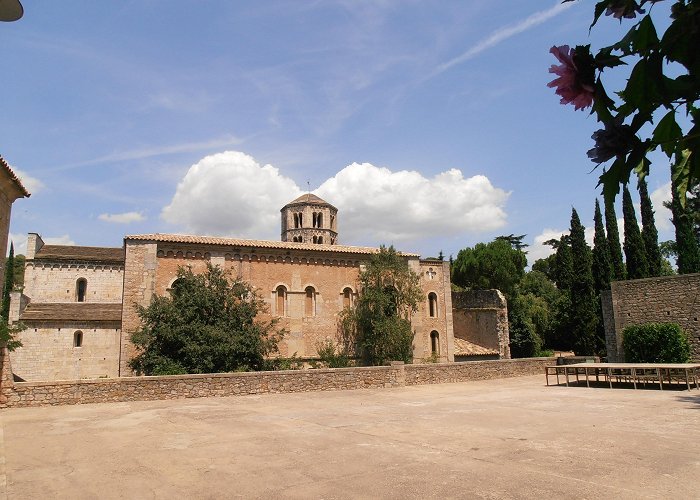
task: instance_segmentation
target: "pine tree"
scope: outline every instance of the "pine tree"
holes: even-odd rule
[[[596,198],[595,205],[594,223],[595,231],[594,238],[593,259],[592,270],[594,282],[594,288],[597,292],[610,289],[610,284],[612,277],[612,270],[610,252],[608,242],[603,224],[599,201]]]
[[[9,255],[6,261],[4,286],[2,300],[2,306],[0,310],[0,317],[7,321],[9,319],[10,299],[10,294],[12,291],[14,283],[14,250],[13,243],[11,243]]]
[[[595,353],[597,347],[596,332],[598,319],[596,298],[592,273],[592,255],[591,250],[585,240],[585,230],[575,209],[572,210],[570,234],[573,269],[573,277],[571,285],[571,310],[572,336],[574,351],[579,355],[591,355]]]
[[[556,261],[555,283],[560,290],[570,290],[573,277],[573,265],[570,242],[570,237],[567,235],[563,235],[559,241],[557,248],[555,263]]]
[[[687,208],[682,206],[675,181],[672,175],[672,198],[671,203],[672,219],[675,227],[678,274],[684,274],[700,272],[700,250],[693,229],[693,222],[692,217]]]
[[[634,207],[629,190],[625,186],[623,192],[624,242],[624,251],[626,259],[627,279],[634,279],[645,278],[649,276],[649,269],[647,261],[645,247],[637,221]]]
[[[555,308],[553,334],[548,340],[548,346],[553,348],[567,351],[573,349],[572,327],[571,287],[574,273],[573,268],[572,252],[571,248],[569,235],[562,235],[558,242],[550,240],[549,244],[556,248],[555,261],[555,283],[560,292],[559,298],[556,300]]]
[[[604,200],[605,208],[605,222],[612,269],[613,273],[613,280],[618,281],[626,279],[626,271],[622,255],[617,218],[613,201]]]
[[[652,203],[648,193],[647,182],[643,179],[638,179],[638,187],[640,195],[642,227],[642,238],[644,243],[649,271],[649,276],[655,277],[661,275],[661,255],[658,242],[658,233],[655,224],[654,212]]]

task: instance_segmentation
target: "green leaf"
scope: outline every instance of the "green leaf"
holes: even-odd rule
[[[637,25],[634,35],[631,40],[632,44],[632,50],[636,52],[647,52],[658,48],[659,42],[655,27],[651,19],[650,15],[646,15]]]
[[[658,55],[641,59],[634,67],[624,91],[622,95],[625,102],[643,113],[648,113],[653,111],[658,105],[660,98],[658,84],[661,80],[662,76],[661,65],[661,59]]]
[[[676,122],[675,117],[675,111],[672,110],[663,117],[656,127],[653,133],[652,140],[659,145],[666,155],[671,158],[676,148],[676,143],[682,136],[682,131],[680,127]]]
[[[598,121],[605,123],[610,121],[613,119],[611,111],[616,109],[615,108],[614,102],[607,94],[599,76],[596,82],[594,90],[594,98],[591,113],[596,113]]]
[[[686,204],[686,191],[687,193],[690,178],[689,161],[691,153],[688,149],[676,152],[675,157],[676,161],[674,165],[672,165],[672,183],[675,187],[682,207],[685,208]]]
[[[624,172],[626,167],[624,159],[617,158],[608,170],[604,171],[602,175],[599,178],[598,186],[603,186],[603,194],[605,198],[609,203],[614,202],[616,196],[619,192],[619,187],[621,183],[626,183],[629,179],[629,171]]]
[[[608,6],[608,0],[603,0],[598,2],[595,6],[594,19],[589,28],[589,32],[592,29]]]
[[[600,50],[594,59],[596,67],[600,70],[607,67],[611,68],[616,66],[628,64],[619,57],[611,54],[613,47],[607,47]]]

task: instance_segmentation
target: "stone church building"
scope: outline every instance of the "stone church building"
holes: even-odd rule
[[[149,305],[152,296],[168,294],[180,266],[187,266],[195,273],[204,271],[208,262],[220,266],[254,286],[267,304],[269,314],[280,319],[280,326],[288,331],[279,347],[281,356],[295,355],[304,359],[318,358],[317,346],[326,339],[337,339],[338,313],[356,301],[358,276],[364,264],[377,248],[340,245],[338,237],[338,209],[313,194],[305,194],[281,208],[281,241],[274,241],[166,234],[126,235],[122,248],[46,245],[38,234],[28,234],[24,291],[13,293],[10,320],[22,322],[27,328],[18,336],[24,345],[10,355],[16,377],[29,381],[131,376],[128,362],[136,352],[129,335],[141,325],[135,305]],[[418,362],[431,358],[447,362],[470,357],[509,358],[507,331],[480,332],[473,343],[466,333],[456,340],[448,263],[435,259],[421,259],[416,253],[400,253],[410,268],[419,275],[424,298],[410,320],[414,331],[414,359]],[[474,324],[486,316],[500,319],[504,310],[489,309],[480,304]],[[460,318],[467,306],[460,304]],[[491,339],[486,343],[479,340],[485,335]],[[491,322],[480,321],[491,329]]]

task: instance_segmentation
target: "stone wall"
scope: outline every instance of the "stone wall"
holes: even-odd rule
[[[501,359],[510,359],[508,316],[506,299],[499,290],[472,290],[463,292],[452,292],[452,299],[454,330],[454,338],[465,340],[482,347],[498,352]]]
[[[608,356],[608,360],[614,362],[624,360],[624,352],[622,348],[622,331],[628,326],[654,322],[671,322],[679,324],[688,335],[691,343],[691,358],[695,361],[700,361],[700,274],[688,274],[684,275],[612,282],[611,293],[602,297]]]
[[[228,396],[267,393],[280,393],[398,387],[412,385],[469,381],[542,374],[545,366],[554,364],[554,358],[534,358],[528,359],[413,365],[394,364],[390,366],[332,369],[175,376],[159,377],[130,377],[77,381],[21,383],[3,380],[0,389],[0,408],[150,400],[177,399],[217,396]]]
[[[27,260],[25,268],[25,279],[23,293],[33,301],[46,303],[67,302],[77,302],[77,281],[82,278],[87,281],[86,295],[83,301],[88,302],[113,303],[122,301],[123,273],[123,266],[115,264],[73,263],[39,262]]]

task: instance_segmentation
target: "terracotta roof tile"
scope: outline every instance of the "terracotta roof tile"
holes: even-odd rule
[[[305,204],[316,205],[326,205],[331,207],[337,210],[337,208],[332,205],[319,197],[311,193],[307,193],[302,195],[285,205],[282,210],[288,206]]]
[[[471,342],[464,339],[456,338],[456,336],[454,340],[455,354],[457,356],[484,355],[497,355],[500,353],[496,350],[487,348]]]
[[[104,247],[76,246],[61,245],[43,245],[35,255],[35,260],[62,261],[82,261],[112,263],[124,264],[124,248]]]
[[[21,317],[21,321],[82,321],[121,322],[122,303],[40,303],[32,302],[27,305]]]
[[[373,247],[362,247],[338,245],[327,245],[261,240],[253,240],[217,237],[154,233],[156,234],[129,235],[125,236],[125,241],[144,241],[212,245],[238,247],[251,247],[277,249],[295,250],[314,251],[328,253],[373,254],[378,253],[380,249]],[[417,258],[418,254],[401,252],[401,255]]]
[[[7,173],[11,180],[17,187],[24,197],[28,197],[31,195],[24,186],[19,178],[12,170],[7,162],[0,155],[0,167]]]

